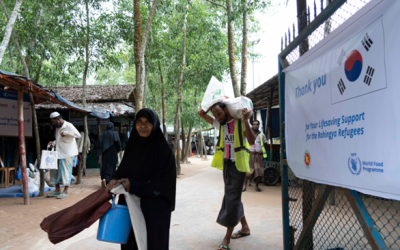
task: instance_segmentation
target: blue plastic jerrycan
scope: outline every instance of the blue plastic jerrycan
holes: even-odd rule
[[[113,195],[112,206],[100,220],[97,237],[98,240],[103,241],[114,243],[123,244],[127,244],[129,236],[132,229],[131,221],[128,206],[115,204],[116,195]]]

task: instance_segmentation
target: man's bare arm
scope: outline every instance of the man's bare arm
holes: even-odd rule
[[[252,112],[246,109],[248,108],[244,108],[242,111],[243,120],[245,127],[246,128],[244,132],[245,136],[247,139],[250,145],[254,145],[255,141],[255,136],[253,132],[252,131],[250,124],[248,120],[251,113]]]
[[[198,112],[199,116],[203,118],[206,121],[212,125],[213,125],[214,119],[213,117],[207,114],[207,112],[202,109],[201,108]]]

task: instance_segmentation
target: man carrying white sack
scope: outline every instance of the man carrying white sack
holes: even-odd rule
[[[245,217],[244,212],[243,205],[241,201],[242,189],[246,174],[250,172],[249,163],[249,149],[246,145],[245,137],[252,146],[255,141],[255,137],[253,133],[248,120],[252,112],[246,108],[242,109],[242,116],[243,120],[239,119],[235,119],[229,114],[228,109],[224,103],[218,102],[212,106],[209,110],[205,111],[202,108],[198,113],[204,120],[211,124],[220,131],[217,144],[216,149],[211,166],[223,171],[224,185],[224,196],[221,209],[218,216],[217,221],[220,225],[227,227],[227,232],[222,242],[217,250],[229,250],[230,238],[235,239],[250,235],[250,230]],[[234,227],[240,222],[242,226],[240,230],[233,234]],[[211,111],[214,117],[207,115],[208,111]]]
[[[57,199],[62,199],[68,197],[68,188],[71,182],[73,163],[74,156],[78,155],[78,151],[76,142],[76,138],[81,138],[81,136],[77,129],[70,123],[62,119],[62,116],[58,112],[54,112],[50,114],[51,123],[56,126],[56,140],[47,144],[51,146],[56,146],[57,153],[58,157],[58,170],[54,170],[54,175],[55,180],[56,190],[46,197],[57,197]],[[60,184],[64,185],[64,190],[61,194]]]

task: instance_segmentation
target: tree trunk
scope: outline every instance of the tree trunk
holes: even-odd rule
[[[180,115],[180,107],[182,98],[181,93],[182,86],[183,84],[183,80],[185,68],[186,60],[186,35],[187,15],[189,7],[189,3],[187,1],[185,15],[184,14],[183,30],[183,42],[182,40],[183,46],[182,64],[181,67],[180,74],[177,86],[177,103],[175,121],[175,140],[177,140],[177,138],[179,143],[179,136],[180,129],[179,131]],[[177,170],[178,175],[180,175],[181,174],[180,170],[180,164]]]
[[[182,140],[182,149],[181,160],[184,164],[185,163],[184,161],[186,157],[186,134],[184,126],[182,124],[181,128],[182,134],[181,132]]]
[[[204,148],[202,137],[202,129],[200,125],[199,140],[199,146],[200,158],[203,158]]]
[[[188,163],[188,158],[190,155],[192,151],[191,150],[191,135],[193,127],[191,126],[190,125],[189,130],[187,136],[186,142],[185,155],[185,163]]]
[[[19,13],[20,8],[22,4],[23,0],[17,0],[10,18],[5,29],[5,33],[1,44],[0,47],[0,66],[1,64],[4,54],[9,42],[14,26],[16,20]]]
[[[29,78],[29,70],[24,57],[20,48],[18,40],[14,29],[12,29],[12,35],[14,46],[15,46],[21,62],[23,67],[23,71],[22,75]],[[0,4],[8,21],[10,22],[10,19],[6,8],[3,1],[4,0],[0,0]],[[0,59],[0,65],[1,63],[1,57]],[[1,51],[1,46],[0,49]]]
[[[166,122],[166,108],[165,91],[165,85],[163,76],[161,66],[160,61],[158,61],[158,66],[161,80],[162,86],[161,92],[162,102],[162,111],[163,129],[165,138],[168,140],[168,136]]]
[[[145,77],[144,90],[143,107],[146,107],[147,96],[148,88],[148,82],[149,72],[150,71],[146,70]],[[150,35],[150,40],[151,42],[149,46],[148,53],[149,54],[150,54],[152,50],[152,46],[153,42],[152,35]],[[155,109],[156,111],[156,107],[155,105]],[[149,60],[144,61],[146,62]],[[146,67],[144,68],[147,68],[147,64]]]
[[[86,56],[84,74],[83,72],[82,93],[82,100],[83,108],[86,108],[86,81],[89,64],[89,41],[90,43],[89,36],[90,32],[89,17],[90,12],[89,11],[89,7],[88,0],[85,1],[86,7],[86,12],[87,16],[86,21],[86,29],[87,33],[86,35],[85,56]],[[84,127],[84,138],[80,138],[83,140],[83,146],[82,151],[81,160],[78,167],[78,174],[76,182],[76,184],[80,184],[82,179],[82,172],[86,158],[86,154],[88,149],[87,146],[87,139],[86,139],[88,134],[87,117],[87,113],[84,113],[83,125]]]
[[[135,28],[134,37],[134,44],[135,54],[134,52],[135,60],[136,76],[136,80],[135,97],[136,95],[135,104],[135,111],[138,112],[143,106],[144,91],[145,79],[145,64],[144,57],[148,35],[150,30],[152,19],[155,13],[158,0],[153,0],[153,1],[149,16],[147,20],[145,31],[142,38],[141,32],[140,2],[140,0],[134,0],[134,30]],[[140,41],[141,37],[143,41]]]
[[[12,73],[15,73],[14,64],[13,65],[12,51],[12,47],[13,46],[9,45],[9,52],[10,64],[10,68]]]
[[[226,0],[227,8],[227,12],[228,32],[228,48],[229,62],[231,78],[235,97],[239,97],[240,95],[240,90],[237,77],[236,70],[235,61],[235,57],[234,46],[235,48],[234,39],[233,16],[232,13],[232,0]]]
[[[242,60],[241,81],[241,91],[240,91],[242,96],[246,96],[247,76],[247,64],[248,44],[248,15],[247,4],[246,0],[244,0],[243,3],[243,32],[242,37],[243,35],[242,46]]]

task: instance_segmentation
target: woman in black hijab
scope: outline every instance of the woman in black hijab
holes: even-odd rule
[[[118,153],[121,149],[121,143],[118,134],[114,129],[114,124],[110,122],[107,125],[106,131],[102,134],[99,140],[97,150],[97,156],[102,155],[101,178],[103,182],[104,179],[107,185],[112,178],[115,171],[118,160]]]
[[[146,108],[141,110],[137,113],[132,132],[125,150],[123,159],[118,169],[107,187],[108,191],[124,182],[124,187],[126,191],[141,197],[141,208],[146,222],[148,250],[169,250],[169,234],[171,214],[175,207],[176,181],[176,171],[175,158],[161,130],[158,116],[155,111]],[[120,246],[122,250],[129,249],[137,249],[137,247],[133,231],[131,231],[128,243]],[[119,204],[124,198],[121,194]]]

